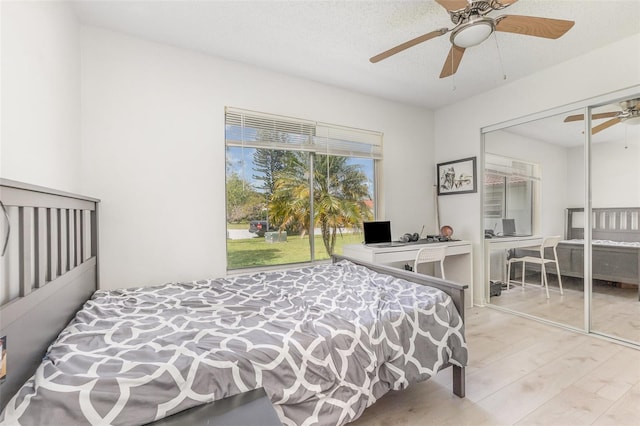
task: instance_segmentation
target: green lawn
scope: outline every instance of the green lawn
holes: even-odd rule
[[[269,243],[265,242],[265,238],[257,238],[233,240],[227,240],[228,269],[234,269],[272,265],[306,262],[310,261],[309,237],[289,236],[286,242]],[[361,233],[349,233],[337,237],[335,254],[342,254],[342,246],[346,244],[360,244],[363,238]],[[329,259],[320,236],[315,236],[315,260]]]
[[[247,229],[249,228],[249,224],[248,222],[242,223],[228,223],[227,221],[227,229]]]

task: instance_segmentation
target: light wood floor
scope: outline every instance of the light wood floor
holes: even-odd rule
[[[640,350],[594,337],[576,333],[489,308],[474,307],[466,311],[466,332],[470,358],[466,376],[466,398],[460,399],[451,393],[451,371],[445,370],[430,380],[412,386],[402,391],[392,391],[366,410],[351,426],[442,425],[541,425],[550,426],[595,425],[640,426]]]
[[[549,282],[550,296],[547,300],[545,290],[538,284],[526,285],[524,289],[518,284],[507,290],[503,290],[500,296],[491,298],[491,304],[577,328],[584,329],[584,303],[583,280],[569,277],[563,277],[564,295],[560,295],[558,283],[555,275],[549,273]],[[608,336],[617,337],[640,343],[640,305],[637,287],[619,288],[601,281],[594,281],[592,301],[593,305],[592,320],[592,329],[597,332]],[[540,279],[539,275],[527,276],[527,282],[539,283]]]

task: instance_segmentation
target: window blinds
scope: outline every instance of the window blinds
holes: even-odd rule
[[[382,159],[382,133],[322,123],[316,123],[316,136],[313,141],[317,147],[317,152],[333,155]]]
[[[536,181],[540,180],[540,175],[539,168],[536,164],[527,163],[501,156],[487,153],[485,156],[485,175],[493,175],[497,177],[506,177],[512,179],[520,178],[522,180],[529,180]],[[495,182],[485,182],[490,184]]]
[[[382,133],[378,132],[323,123],[227,107],[225,114],[226,144],[232,146],[309,151],[321,154],[382,159]]]

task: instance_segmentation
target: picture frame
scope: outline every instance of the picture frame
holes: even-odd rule
[[[473,193],[477,192],[477,170],[476,157],[466,158],[437,164],[437,195],[443,195]]]
[[[6,347],[7,349],[6,342],[6,336],[2,336],[0,339],[0,384],[4,382],[6,378],[7,370]]]

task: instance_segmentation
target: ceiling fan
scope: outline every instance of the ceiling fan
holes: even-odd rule
[[[450,39],[452,45],[441,72],[440,78],[448,77],[456,73],[466,48],[477,45],[485,40],[495,31],[512,33],[554,39],[561,37],[575,25],[573,21],[518,15],[504,15],[494,18],[486,16],[491,11],[504,9],[518,0],[435,0],[447,10],[455,27],[451,29],[443,28],[425,34],[394,47],[370,58],[370,62],[375,63],[394,55],[418,44],[451,32]]]
[[[612,126],[619,123],[634,124],[640,124],[640,98],[636,98],[622,101],[618,103],[622,111],[615,111],[591,114],[591,118],[595,119],[612,118],[592,128],[592,134],[595,134]],[[584,114],[580,114],[578,115],[572,115],[565,118],[563,122],[570,122],[584,120]]]

